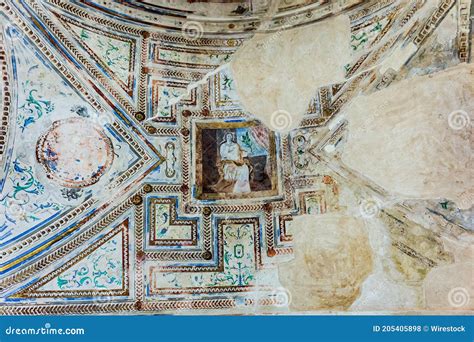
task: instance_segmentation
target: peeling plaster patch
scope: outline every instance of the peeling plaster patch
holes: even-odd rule
[[[393,310],[418,308],[420,306],[422,295],[421,287],[409,284],[401,280],[403,276],[397,271],[395,265],[390,256],[390,252],[392,240],[387,226],[381,221],[377,219],[366,220],[366,224],[373,253],[374,265],[373,270],[361,286],[361,294],[349,309],[354,311]]]
[[[374,181],[392,193],[411,198],[446,198],[459,204],[466,191],[472,193],[474,189],[474,181],[472,177],[472,124],[474,108],[474,67],[470,65],[461,65],[430,76],[415,77],[373,94],[356,98],[347,111],[349,126],[348,142],[342,154],[342,161],[348,166]]]
[[[394,216],[395,212],[391,212],[390,214],[384,213],[380,215],[380,219],[388,229],[391,241],[391,245],[388,250],[390,251],[390,267],[386,268],[387,272],[393,280],[416,286],[420,286],[428,273],[435,267],[452,264],[454,261],[454,257],[450,251],[446,249],[444,244],[438,233],[433,232],[433,230],[409,221],[402,221],[403,218]],[[391,267],[392,263],[396,268]]]
[[[235,53],[230,64],[240,101],[244,108],[272,129],[282,132],[286,132],[297,127],[307,109],[315,90],[324,85],[340,82],[344,80],[344,65],[350,61],[350,47],[347,37],[350,37],[349,18],[344,15],[313,24],[274,33],[258,33]]]
[[[389,70],[391,69],[398,72],[404,65],[416,52],[418,48],[414,43],[410,43],[405,46],[401,46],[397,47],[393,53],[383,61],[380,71],[381,74],[385,74]]]
[[[400,71],[397,77],[399,80],[413,77],[413,76],[431,74],[459,64],[459,58],[452,51],[458,48],[455,47],[458,34],[457,19],[457,5],[453,7],[446,17],[435,30],[433,35],[427,38],[428,44],[424,44],[417,53],[416,57],[411,59]]]
[[[454,255],[455,263],[450,265],[445,265],[433,268],[426,277],[423,283],[426,307],[430,309],[445,309],[474,310],[474,237],[466,233],[456,239],[444,237],[443,241],[447,249]]]
[[[457,6],[453,6],[453,7],[448,14],[445,19],[441,22],[439,26],[435,32],[436,41],[440,44],[450,47],[453,45],[456,38],[458,29]]]
[[[424,289],[426,305],[428,309],[449,310],[455,309],[464,310],[474,310],[474,279],[473,275],[474,263],[471,258],[471,262],[459,263],[443,267],[434,268],[427,276],[424,283]]]
[[[294,240],[295,260],[279,266],[279,274],[281,283],[291,294],[290,309],[305,311],[327,309],[347,309],[355,300],[359,296],[361,284],[373,269],[372,253],[364,220],[335,214],[326,214],[320,216],[308,215],[296,216],[291,224],[294,228]]]

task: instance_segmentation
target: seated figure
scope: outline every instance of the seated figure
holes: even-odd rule
[[[213,187],[216,192],[224,192],[241,193],[250,192],[250,177],[251,167],[247,157],[248,153],[236,142],[234,142],[233,135],[232,133],[226,133],[225,140],[221,145],[219,151],[219,158],[216,166],[217,166],[219,172],[220,178],[218,182]]]

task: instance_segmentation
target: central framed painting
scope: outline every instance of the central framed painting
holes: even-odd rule
[[[240,121],[238,122],[197,122],[195,133],[196,142],[195,151],[196,178],[195,187],[195,198],[203,200],[238,199],[272,197],[278,194],[277,160],[276,138],[274,132],[268,129],[257,121]]]

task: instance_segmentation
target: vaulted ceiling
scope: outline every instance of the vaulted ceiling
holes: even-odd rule
[[[464,183],[452,186],[461,191],[410,197],[392,190],[389,183],[359,166],[360,161],[342,156],[374,155],[383,146],[354,146],[379,126],[370,126],[376,119],[352,129],[357,138],[349,135],[347,118],[352,101],[361,96],[374,96],[400,84],[398,92],[411,87],[408,79],[432,78],[448,69],[448,84],[464,73],[472,75],[471,59],[470,1],[441,0],[327,1],[302,0],[274,1],[121,1],[7,0],[0,3],[0,62],[2,66],[0,153],[0,312],[8,314],[157,313],[193,312],[250,313],[327,310],[426,310],[431,302],[423,293],[437,290],[426,286],[426,275],[437,278],[437,267],[461,267],[465,251],[472,243],[471,188]],[[259,34],[267,36],[264,49],[280,44],[300,53],[292,30],[327,24],[336,17],[348,18],[347,35],[332,43],[328,37],[307,38],[307,46],[318,44],[320,52],[298,56],[324,70],[336,64],[343,78],[321,85],[295,83],[312,93],[303,116],[287,133],[292,118],[285,110],[273,118],[273,126],[243,105],[243,93],[230,66],[235,54]],[[273,80],[275,74],[261,66],[242,71],[243,75]],[[329,48],[327,43],[345,44],[349,56],[346,62]],[[254,82],[250,96],[265,104],[262,83]],[[381,284],[385,284],[395,298],[387,304]],[[469,122],[466,109],[459,108],[457,120]],[[462,285],[450,284],[440,288],[473,290]],[[398,124],[392,117],[379,120],[394,127]],[[290,75],[297,65],[289,61],[285,67]],[[445,239],[462,247],[450,250]],[[456,99],[472,99],[472,92]],[[373,301],[366,291],[377,293]],[[398,93],[384,93],[395,99]]]

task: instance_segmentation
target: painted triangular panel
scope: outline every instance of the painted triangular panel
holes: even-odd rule
[[[122,234],[117,234],[79,262],[55,277],[37,290],[40,291],[84,290],[92,290],[103,289],[110,290],[121,289],[123,285],[122,240]]]
[[[128,295],[128,219],[79,254],[55,270],[28,287],[14,297],[30,298],[45,297],[75,297],[124,295]]]
[[[96,62],[128,93],[132,92],[133,83],[135,50],[136,45],[135,40],[108,32],[104,31],[68,20],[63,23],[71,30],[78,41]]]

